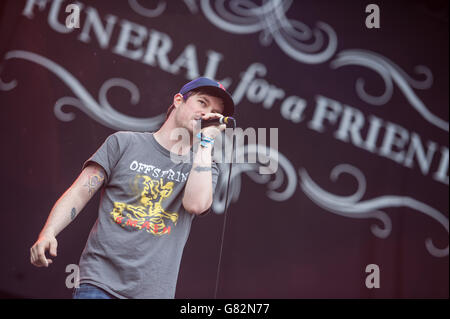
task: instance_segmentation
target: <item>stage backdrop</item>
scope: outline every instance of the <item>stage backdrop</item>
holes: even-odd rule
[[[258,140],[247,138],[237,149],[256,161],[234,165],[218,293],[219,298],[448,298],[449,284],[448,174],[449,160],[448,1],[376,1],[371,7],[367,1],[191,0],[125,1],[12,0],[1,2],[0,46],[2,59],[0,76],[2,213],[0,289],[4,296],[40,298],[71,298],[71,276],[97,215],[98,193],[74,222],[59,235],[58,256],[50,268],[36,268],[29,263],[29,251],[55,202],[78,176],[83,162],[95,152],[108,135],[120,130],[157,131],[172,99],[184,83],[201,75],[215,78],[231,91],[237,105],[236,117],[239,128],[257,131]],[[227,165],[223,162],[212,214],[195,220],[184,252],[176,294],[178,298],[213,298],[224,213]],[[274,174],[260,174],[274,168]],[[77,8],[81,16],[76,26]]]

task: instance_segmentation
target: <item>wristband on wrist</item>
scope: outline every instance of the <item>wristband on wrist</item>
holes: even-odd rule
[[[208,147],[208,145],[213,145],[214,143],[214,139],[206,136],[199,132],[196,137],[200,139],[200,145],[203,147]]]

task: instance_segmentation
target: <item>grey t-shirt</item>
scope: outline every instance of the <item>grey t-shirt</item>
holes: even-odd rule
[[[180,263],[183,250],[188,237],[194,215],[187,212],[182,205],[184,190],[192,165],[192,150],[190,154],[191,160],[187,163],[173,163],[170,152],[155,140],[152,133],[122,132],[111,134],[99,149],[83,164],[83,169],[91,162],[95,162],[103,167],[107,175],[102,189],[98,218],[91,231],[80,260],[80,283],[89,283],[95,285],[120,298],[174,298]],[[214,191],[219,173],[217,165],[213,162],[212,168],[213,186]]]

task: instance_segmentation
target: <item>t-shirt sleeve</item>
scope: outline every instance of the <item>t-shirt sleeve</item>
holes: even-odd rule
[[[105,184],[108,182],[113,170],[117,163],[121,153],[120,150],[118,134],[114,133],[108,137],[100,147],[89,159],[85,161],[82,167],[82,170],[91,163],[94,162],[102,166],[106,174]]]

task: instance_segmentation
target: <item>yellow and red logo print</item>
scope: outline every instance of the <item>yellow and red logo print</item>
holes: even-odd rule
[[[114,221],[123,227],[140,230],[144,230],[152,234],[157,235],[169,234],[171,231],[171,226],[166,226],[165,220],[170,220],[175,226],[178,220],[178,212],[166,212],[160,204],[172,194],[174,183],[170,182],[164,183],[162,177],[159,181],[153,180],[148,176],[144,175],[137,175],[134,182],[135,186],[138,184],[142,185],[140,195],[140,199],[138,205],[131,205],[120,202],[114,202],[114,208],[111,214]]]

